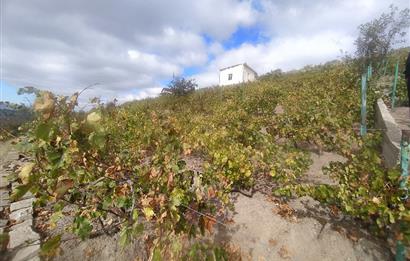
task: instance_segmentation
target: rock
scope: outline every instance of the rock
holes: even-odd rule
[[[285,112],[282,106],[278,104],[275,108],[274,110],[275,114],[280,115],[284,113]]]
[[[2,228],[6,226],[8,222],[8,220],[0,219],[0,228]]]
[[[29,199],[34,198],[34,195],[29,191],[19,200]]]
[[[13,182],[11,186],[12,186],[12,191],[14,191],[16,187],[20,186],[21,184],[17,182]]]
[[[33,223],[33,219],[31,218],[32,219],[28,219],[21,223],[15,224],[14,225],[10,227],[10,231],[12,230],[16,230],[22,227],[26,226],[31,227]]]
[[[25,208],[32,207],[32,203],[36,200],[33,198],[29,198],[27,199],[26,199],[12,203],[11,203],[10,207],[10,211],[12,212],[17,210]]]
[[[3,199],[9,199],[9,191],[4,189],[0,189],[0,198]]]
[[[16,151],[10,151],[7,156],[8,159],[11,160],[18,160],[19,158],[19,153]],[[14,165],[13,162],[12,165]]]
[[[0,176],[0,188],[5,188],[9,186],[9,182],[6,176]]]
[[[23,261],[32,260],[32,261],[36,260],[40,260],[41,259],[37,256],[40,249],[40,242],[39,240],[19,250],[18,251],[15,256],[10,260],[15,261]]]
[[[40,239],[40,238],[39,234],[33,231],[31,225],[28,225],[28,223],[23,224],[25,225],[19,224],[19,225],[16,229],[9,231],[9,248],[11,249],[21,245],[27,242],[27,243],[31,243],[36,241]]]
[[[5,207],[10,205],[10,201],[11,200],[7,199],[0,198],[0,207]]]
[[[7,169],[13,172],[18,171],[16,170],[20,167],[19,166],[13,163],[10,163],[7,167]]]
[[[12,220],[14,220],[19,223],[20,222],[24,221],[30,218],[32,218],[33,208],[31,207],[27,208],[25,208],[17,210],[13,212],[9,215],[9,219]]]

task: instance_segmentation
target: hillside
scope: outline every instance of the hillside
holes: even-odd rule
[[[72,232],[83,239],[94,235],[99,231],[120,231],[119,240],[124,245],[145,230],[149,235],[146,248],[156,256],[181,257],[187,254],[185,248],[171,244],[179,241],[181,234],[194,236],[206,230],[211,231],[217,221],[225,223],[229,221],[224,213],[233,206],[232,192],[237,192],[242,198],[242,210],[246,207],[247,197],[263,194],[285,210],[284,217],[293,216],[292,204],[297,208],[300,197],[312,199],[332,213],[341,213],[349,219],[358,221],[348,226],[357,226],[383,242],[394,234],[399,235],[408,245],[410,233],[407,221],[410,217],[410,210],[398,199],[402,193],[398,188],[399,170],[385,170],[379,151],[381,133],[373,130],[364,138],[358,135],[358,123],[360,119],[360,103],[359,72],[354,61],[319,66],[281,75],[268,75],[255,82],[229,87],[200,89],[187,96],[166,96],[129,103],[119,107],[105,107],[101,105],[87,115],[79,115],[74,110],[78,97],[75,93],[70,99],[57,99],[52,93],[45,93],[36,101],[39,115],[28,133],[31,138],[26,142],[35,161],[20,177],[24,184],[17,188],[16,198],[31,190],[40,200],[39,206],[52,213],[51,224],[43,231],[44,235],[54,235],[53,242],[60,242],[61,236],[52,231],[58,221],[68,215],[72,217]],[[376,76],[369,81],[368,106],[370,127],[373,120],[373,103],[381,95]],[[195,250],[206,254],[214,248],[203,247]],[[398,89],[404,89],[402,80]],[[405,224],[399,228],[398,222]]]

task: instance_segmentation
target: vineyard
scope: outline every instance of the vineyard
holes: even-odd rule
[[[166,96],[121,105],[96,103],[96,108],[87,114],[76,112],[78,93],[70,97],[58,97],[49,92],[40,92],[34,106],[37,116],[21,143],[33,159],[33,163],[26,165],[19,175],[23,184],[17,188],[13,198],[18,198],[30,191],[35,194],[37,207],[52,206],[50,230],[64,215],[65,206],[73,206],[74,219],[67,229],[84,240],[100,230],[110,233],[119,230],[121,244],[125,246],[146,229],[154,231],[147,240],[153,260],[188,257],[182,246],[174,243],[182,235],[193,237],[212,230],[215,221],[210,217],[222,215],[226,209],[233,208],[229,198],[232,191],[251,194],[260,188],[284,202],[290,198],[308,195],[360,221],[376,236],[386,238],[391,234],[409,244],[410,240],[410,212],[408,204],[400,199],[404,192],[398,188],[400,169],[385,170],[379,151],[381,132],[371,131],[363,139],[358,133],[360,118],[360,74],[355,61],[345,61],[280,75],[264,77],[258,81],[237,86],[200,89],[186,96]],[[307,185],[299,182],[311,163],[309,154],[312,150],[320,154],[324,151],[334,151],[348,159],[345,163],[332,163],[325,172],[339,181],[337,185]],[[377,75],[369,82],[368,105],[368,125],[372,126],[375,100],[383,94],[376,86]],[[44,239],[43,255],[51,255],[55,253],[61,240],[61,234]],[[226,258],[230,254],[219,247],[196,247],[196,251],[203,251],[205,256],[211,252],[217,259]],[[400,80],[398,88],[398,97],[405,97],[404,81]]]

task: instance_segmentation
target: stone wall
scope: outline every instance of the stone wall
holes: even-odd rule
[[[10,197],[13,189],[19,185],[16,180],[15,172],[28,160],[23,156],[17,153],[10,144],[1,143],[0,146],[8,146],[0,157],[0,230],[2,240],[1,259],[16,261],[40,260],[39,256],[40,244],[40,235],[33,230],[33,205],[34,199],[33,195],[29,192],[16,202],[13,202]]]
[[[401,134],[401,129],[389,111],[382,99],[378,99],[376,106],[376,128],[383,130],[382,153],[384,159],[384,163],[387,168],[391,168],[395,166],[399,163],[400,148]]]

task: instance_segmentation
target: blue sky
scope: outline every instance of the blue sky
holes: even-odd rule
[[[28,1],[2,1],[1,16],[2,21],[1,56],[3,99],[15,102],[25,102],[25,98],[16,95],[17,88],[29,85],[52,91],[58,94],[68,95],[96,82],[101,83],[84,94],[83,100],[96,96],[106,99],[118,98],[121,102],[156,96],[175,74],[195,78],[201,88],[217,84],[219,68],[246,62],[260,74],[279,68],[286,70],[297,69],[309,64],[318,64],[340,57],[340,50],[352,53],[358,25],[377,17],[393,3],[400,8],[408,7],[408,0],[347,0],[343,1],[329,0],[306,1],[300,0],[222,0],[128,1],[88,0],[55,1],[51,0],[32,0]]]
[[[3,81],[0,81],[0,85],[2,90],[2,99],[0,99],[0,100],[13,102],[14,103],[21,103],[28,104],[28,103],[27,99],[31,100],[34,98],[29,95],[19,95],[17,94],[18,88],[17,88],[14,86],[12,86]]]

